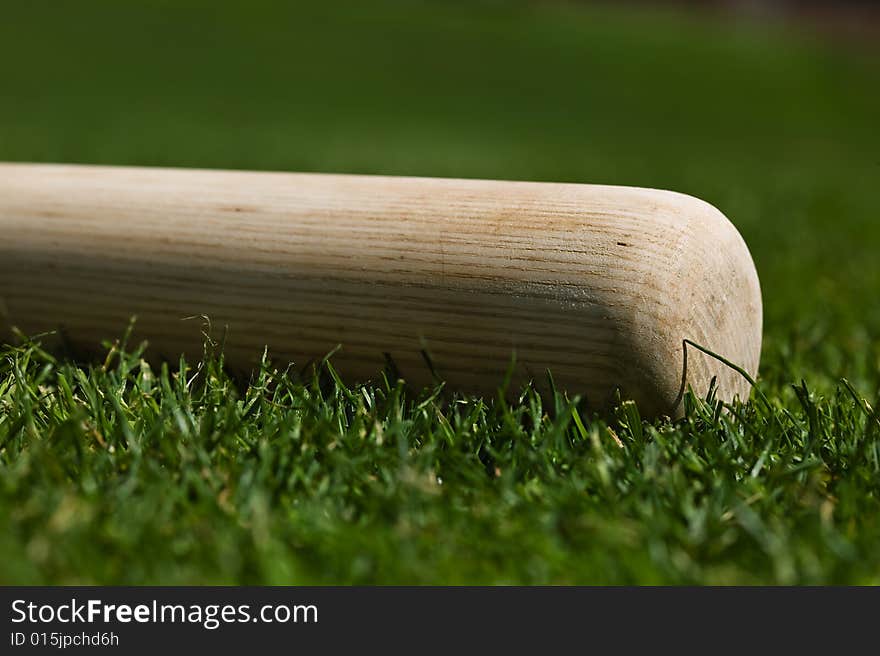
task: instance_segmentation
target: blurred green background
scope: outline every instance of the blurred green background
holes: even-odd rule
[[[0,13],[0,160],[397,174],[587,182],[667,188],[695,195],[715,204],[736,223],[754,253],[766,300],[764,374],[788,380],[848,377],[869,384],[878,365],[872,345],[880,331],[880,128],[880,49],[869,39],[853,42],[784,20],[761,21],[718,12],[545,2],[321,2],[108,0],[1,2]]]

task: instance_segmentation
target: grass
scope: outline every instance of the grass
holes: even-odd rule
[[[877,584],[880,564],[880,419],[847,383],[830,399],[817,399],[803,386],[797,387],[798,408],[771,401],[724,409],[719,403],[690,396],[683,421],[643,423],[633,402],[622,402],[610,424],[583,416],[577,401],[560,394],[544,400],[527,388],[515,403],[444,396],[442,388],[411,396],[400,381],[348,388],[336,380],[330,364],[304,381],[267,361],[243,389],[225,375],[221,357],[208,353],[196,371],[182,363],[152,371],[137,348],[127,352],[124,344],[111,346],[104,363],[82,368],[26,344],[3,352],[3,483],[2,575],[6,581],[136,583],[741,583],[842,581]]]
[[[0,127],[0,159],[458,176],[629,184],[676,189],[707,199],[731,217],[753,251],[765,299],[765,342],[758,391],[748,403],[723,408],[704,392],[688,398],[684,420],[643,422],[635,405],[624,401],[610,418],[591,415],[572,389],[543,400],[527,389],[484,399],[456,397],[443,389],[415,390],[385,378],[346,387],[335,379],[331,363],[308,375],[270,358],[247,380],[231,380],[209,341],[202,361],[148,368],[139,345],[108,335],[105,361],[76,362],[42,350],[36,341],[13,339],[0,348],[0,583],[880,583],[880,268],[877,264],[880,162],[880,67],[875,50],[827,41],[780,24],[730,23],[717,17],[548,3],[373,2],[368,5],[144,1],[0,2],[0,60],[4,61]]]

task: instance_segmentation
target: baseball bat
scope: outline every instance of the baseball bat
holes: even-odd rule
[[[63,165],[1,164],[0,169],[0,323],[7,338],[14,327],[31,334],[55,330],[72,344],[87,347],[120,334],[133,315],[137,335],[149,340],[154,357],[201,356],[202,326],[186,317],[205,316],[225,332],[224,353],[232,368],[252,368],[266,345],[274,358],[302,364],[319,359],[341,344],[332,361],[342,377],[355,382],[376,376],[390,359],[408,382],[422,386],[441,376],[453,390],[493,395],[509,369],[515,386],[531,379],[542,385],[549,369],[558,387],[585,396],[595,408],[606,408],[618,394],[637,401],[644,415],[678,414],[687,384],[702,395],[715,377],[719,398],[747,397],[750,383],[723,361],[687,344],[693,342],[756,375],[761,347],[762,309],[758,277],[748,249],[734,226],[713,206],[687,195],[651,189],[593,185],[476,180]]]

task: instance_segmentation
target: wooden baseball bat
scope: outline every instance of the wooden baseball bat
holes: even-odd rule
[[[137,315],[136,334],[149,340],[152,354],[172,358],[201,355],[202,325],[183,318],[204,315],[226,330],[225,354],[233,368],[252,367],[266,344],[275,358],[303,364],[343,345],[332,359],[340,374],[351,381],[376,377],[390,356],[403,378],[419,386],[433,381],[424,353],[452,389],[493,395],[515,356],[513,384],[545,381],[548,368],[559,388],[586,395],[595,408],[607,407],[616,391],[638,402],[644,415],[677,414],[686,384],[702,395],[716,376],[721,399],[748,395],[748,382],[728,366],[685,343],[689,339],[756,374],[761,346],[762,310],[758,279],[748,249],[733,225],[711,205],[686,195],[650,189],[592,185],[394,177],[52,165],[4,164],[0,166],[0,316],[7,336],[13,326],[31,334],[57,329],[74,345],[91,346],[121,334],[130,316]]]

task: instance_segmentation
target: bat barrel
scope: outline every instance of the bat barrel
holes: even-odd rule
[[[659,190],[590,185],[392,177],[79,166],[1,164],[0,177],[0,330],[35,333],[58,329],[71,344],[88,347],[120,334],[130,317],[137,315],[136,334],[149,340],[155,357],[201,354],[202,325],[185,317],[209,316],[215,331],[225,328],[225,355],[231,366],[244,370],[254,365],[266,345],[275,358],[305,364],[342,345],[332,362],[349,381],[374,377],[391,357],[403,377],[417,385],[433,380],[423,352],[452,389],[493,395],[516,353],[513,384],[543,380],[549,368],[559,388],[586,395],[597,409],[608,405],[616,390],[638,401],[645,415],[678,413],[684,384],[703,394],[714,376],[722,399],[748,395],[748,382],[717,360],[689,347],[685,364],[685,339],[693,340],[756,374],[761,346],[761,296],[756,272],[743,238],[717,209],[693,197]]]

